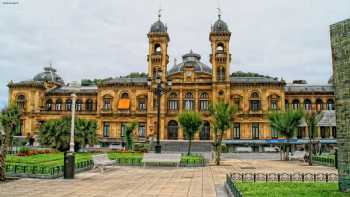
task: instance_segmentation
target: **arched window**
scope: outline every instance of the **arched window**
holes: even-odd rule
[[[260,102],[260,98],[257,92],[253,92],[251,95],[250,100],[250,107],[251,111],[255,112],[260,110],[261,108]]]
[[[94,109],[93,104],[93,100],[92,99],[88,99],[86,102],[86,110],[89,111],[93,111],[94,110],[93,107]]]
[[[173,93],[170,93],[168,100],[168,110],[171,111],[178,111],[178,97],[176,93],[175,92],[171,92]]]
[[[154,53],[161,53],[161,45],[158,43],[157,42],[154,46]]]
[[[208,111],[209,107],[209,96],[207,92],[205,92],[201,94],[200,97],[200,111]]]
[[[79,111],[77,112],[82,111],[82,102],[79,98],[77,101],[76,99],[76,103],[75,107],[76,111]]]
[[[46,102],[46,109],[47,111],[51,111],[52,109],[52,107],[53,103],[51,99],[48,99]]]
[[[316,102],[316,110],[318,111],[322,111],[323,109],[323,101],[321,99],[317,99]]]
[[[295,109],[299,109],[300,103],[298,99],[294,99],[292,102],[292,108]]]
[[[62,109],[62,100],[61,99],[57,99],[55,105],[55,110],[57,111],[61,111]]]
[[[307,110],[312,110],[312,104],[310,100],[309,99],[305,99],[304,102],[304,109]]]
[[[71,111],[72,109],[72,100],[71,99],[67,99],[65,105],[66,112],[67,111]]]
[[[274,94],[274,95],[269,96],[270,104],[270,109],[275,110],[279,109],[278,108],[278,104],[279,96]]]
[[[222,66],[221,66],[218,68],[217,69],[218,80],[221,81],[225,80],[225,68]]]
[[[194,108],[194,101],[193,94],[191,92],[187,92],[189,93],[186,93],[184,101],[185,110],[193,110]]]
[[[138,100],[138,110],[141,111],[146,111],[147,110],[146,97],[140,97],[136,100]]]
[[[108,111],[112,109],[112,96],[109,95],[105,95],[103,98],[103,110]]]
[[[172,120],[168,122],[168,128],[167,126],[168,135],[168,139],[173,140],[177,140],[178,138],[178,123],[174,120]]]
[[[222,43],[218,43],[216,49],[217,53],[223,53],[224,51],[224,44]]]
[[[335,110],[335,103],[333,99],[328,99],[327,104],[327,110]]]
[[[24,110],[25,108],[26,99],[24,95],[19,95],[17,98],[17,105],[20,110]]]
[[[208,121],[204,121],[202,128],[201,126],[200,135],[200,140],[210,140],[210,123]]]

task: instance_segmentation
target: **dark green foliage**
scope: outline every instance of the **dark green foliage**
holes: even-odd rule
[[[132,135],[134,129],[138,126],[136,122],[132,122],[128,124],[127,124],[125,128],[125,136],[127,144],[127,147],[126,145],[127,150],[132,150],[133,146]]]
[[[61,151],[67,151],[69,148],[70,132],[71,120],[68,116],[62,119],[50,120],[44,123],[40,128],[39,138],[39,142],[42,144]],[[87,145],[94,145],[97,141],[96,135],[97,125],[96,121],[87,120],[81,119],[76,119],[75,126],[75,149],[77,150]]]
[[[8,148],[12,146],[13,137],[18,130],[19,129],[20,121],[20,112],[19,108],[15,105],[11,105],[7,108],[3,109],[0,115],[0,125],[2,126],[3,132],[4,133],[0,133],[0,143],[1,141],[0,148],[0,181],[6,180],[5,162],[7,151]]]
[[[150,149],[150,144],[142,143],[137,143],[133,144],[133,151],[142,152],[147,153]]]
[[[215,156],[216,164],[220,166],[220,156],[222,151],[222,147],[221,145],[224,132],[230,128],[231,124],[232,117],[234,114],[236,110],[229,104],[223,103],[225,102],[220,101],[220,102],[210,106],[209,110],[211,115],[213,119],[213,123],[214,139],[213,145],[215,150]]]
[[[127,75],[125,76],[122,76],[122,78],[143,78],[148,76],[147,73],[141,72],[132,72]]]
[[[191,147],[191,143],[195,133],[198,131],[202,123],[202,119],[200,114],[196,112],[190,111],[184,111],[178,116],[178,120],[181,126],[183,127],[184,133],[189,141],[188,151],[188,155],[190,155]]]
[[[231,77],[263,77],[277,80],[278,79],[277,77],[273,77],[266,75],[259,74],[257,73],[250,72],[236,71],[238,72],[233,72],[231,75]]]

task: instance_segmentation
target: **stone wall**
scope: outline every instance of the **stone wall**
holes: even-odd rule
[[[341,191],[346,192],[350,192],[350,19],[348,19],[335,24],[330,27],[332,49],[333,65],[333,71],[336,89],[336,105],[337,135],[338,140],[337,140],[339,151],[338,161],[339,179],[339,187]]]

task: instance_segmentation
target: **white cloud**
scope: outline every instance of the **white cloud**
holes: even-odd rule
[[[20,3],[16,5],[6,5],[0,0],[0,68],[1,72],[0,85],[0,107],[7,102],[7,89],[6,85],[9,80],[19,81],[31,78],[52,60],[60,75],[67,81],[78,80],[82,78],[96,78],[122,75],[134,71],[146,71],[147,33],[151,24],[155,21],[160,0],[103,0],[99,1],[85,0],[16,0]],[[262,73],[280,77],[289,80],[296,79],[305,79],[313,83],[326,83],[331,73],[331,59],[329,37],[329,25],[349,17],[350,0],[296,0],[292,1],[282,0],[237,0],[233,1],[222,0],[223,17],[232,32],[231,43],[231,51],[233,59],[231,71],[240,70]],[[208,38],[210,27],[217,18],[216,1],[206,0],[179,0],[175,1],[163,1],[162,6],[164,10],[162,20],[167,23],[171,41],[169,45],[169,50],[171,61],[175,57],[179,58],[191,49],[202,55],[202,60],[207,63],[210,51]]]

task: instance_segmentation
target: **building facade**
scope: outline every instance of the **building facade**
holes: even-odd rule
[[[232,60],[230,49],[230,42],[231,34],[228,26],[219,16],[218,20],[213,24],[209,33],[209,39],[211,50],[209,66],[201,61],[201,56],[192,51],[182,56],[182,62],[169,66],[169,58],[168,49],[170,38],[166,25],[159,19],[151,27],[147,35],[149,43],[149,48],[147,54],[148,76],[140,78],[116,78],[93,85],[81,86],[77,92],[76,110],[78,118],[96,120],[99,126],[98,135],[102,144],[121,143],[125,125],[132,121],[136,121],[140,124],[134,134],[135,138],[140,141],[151,140],[156,136],[157,120],[157,103],[155,91],[157,77],[161,82],[164,90],[160,100],[160,138],[164,141],[180,141],[184,139],[184,134],[177,120],[178,114],[186,110],[201,112],[204,120],[203,126],[194,139],[200,143],[212,140],[211,121],[208,111],[209,104],[221,100],[231,104],[239,110],[232,120],[232,127],[225,133],[224,142],[232,147],[239,146],[257,146],[259,151],[265,146],[270,146],[282,138],[277,132],[272,130],[267,119],[267,113],[271,110],[297,109],[302,108],[306,110],[323,111],[327,114],[319,124],[316,137],[327,143],[334,144],[336,133],[334,112],[335,108],[334,89],[332,84],[318,85],[309,85],[302,81],[288,84],[281,80],[268,77],[231,77],[230,65]],[[9,83],[9,101],[17,104],[23,112],[21,120],[21,133],[17,134],[23,136],[36,134],[41,124],[50,119],[55,119],[70,115],[72,104],[71,94],[74,90],[71,86],[65,83],[54,68],[48,67],[42,72],[35,76],[32,80]],[[306,125],[301,123],[295,143],[307,143],[308,133]],[[167,83],[170,79],[172,83],[170,87]]]

